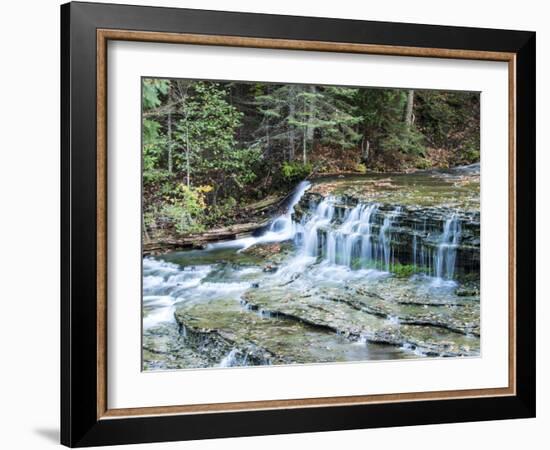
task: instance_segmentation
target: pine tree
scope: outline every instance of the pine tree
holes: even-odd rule
[[[275,87],[256,97],[259,110],[264,119],[259,130],[259,142],[263,145],[276,145],[282,148],[284,159],[290,161],[294,161],[297,148],[301,148],[302,164],[307,164],[309,151],[313,148],[314,139],[318,138],[324,144],[347,148],[355,146],[360,138],[355,128],[361,119],[355,115],[355,109],[351,102],[355,94],[355,89],[338,87],[321,87],[302,85],[284,85]]]

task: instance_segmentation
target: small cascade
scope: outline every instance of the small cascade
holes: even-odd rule
[[[246,355],[243,356],[239,350],[234,348],[220,361],[219,367],[223,368],[239,366],[246,366],[247,359]]]
[[[383,266],[386,271],[390,271],[391,267],[391,262],[393,262],[392,253],[390,228],[392,225],[395,218],[401,211],[401,207],[397,207],[394,211],[390,213],[385,215],[382,227],[380,228],[378,241],[379,245],[378,253],[381,255],[381,259],[384,265]]]
[[[268,232],[262,236],[272,234],[274,239],[278,237],[286,237],[288,236],[293,237],[296,231],[296,225],[292,217],[295,207],[311,184],[306,181],[301,181],[289,198],[288,204],[286,208],[286,212],[275,219],[271,223]]]
[[[303,251],[306,256],[311,256],[316,257],[319,253],[319,248],[322,244],[319,239],[319,235],[318,231],[321,227],[329,225],[333,219],[334,215],[334,199],[330,198],[323,199],[315,209],[313,215],[305,221],[302,222],[303,236]]]
[[[435,275],[437,278],[453,280],[454,275],[457,248],[460,240],[461,230],[460,222],[454,214],[445,221],[443,230],[437,250],[434,263],[435,269]]]
[[[417,256],[416,258],[417,252],[417,240],[416,231],[415,229],[415,233],[413,236],[413,251],[412,249],[413,257],[413,266],[417,266]]]
[[[367,261],[372,259],[372,250],[371,233],[372,221],[374,214],[378,212],[378,205],[374,204],[359,204],[350,211],[346,211],[342,225],[335,229],[329,229],[326,233],[327,249],[324,253],[322,247],[319,255],[319,244],[317,247],[317,252],[311,256],[326,256],[328,263],[343,265],[352,267],[356,261]],[[312,228],[317,228],[328,225],[325,220],[323,223],[314,225]],[[310,220],[315,221],[315,216]]]
[[[202,270],[194,272],[184,272],[180,271],[177,265],[148,258],[143,259],[143,305],[147,308],[148,312],[143,318],[143,329],[147,329],[155,327],[163,323],[174,322],[175,303],[177,299],[177,292],[181,285],[187,288],[199,285],[201,278],[207,273]]]
[[[243,250],[257,244],[281,242],[293,239],[296,235],[298,225],[293,219],[294,208],[306,191],[312,185],[307,181],[301,181],[289,197],[285,212],[273,220],[269,226],[268,230],[260,236],[252,236],[234,240],[209,244],[207,245],[206,249],[211,250],[225,248],[234,248]]]
[[[312,208],[311,214],[302,220],[303,245],[302,252],[307,256],[319,257],[331,264],[347,266],[353,268],[379,267],[389,271],[393,262],[393,255],[391,229],[395,225],[394,222],[401,212],[399,207],[389,212],[381,210],[378,204],[365,204],[361,203],[352,208],[347,208],[340,223],[335,216],[334,198],[326,198]]]

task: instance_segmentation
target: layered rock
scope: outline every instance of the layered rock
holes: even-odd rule
[[[317,249],[312,254],[321,258],[330,258],[330,238],[335,239],[336,253],[350,252],[335,261],[355,268],[374,267],[390,270],[395,266],[414,265],[414,271],[444,278],[467,276],[479,277],[480,255],[480,211],[471,211],[439,206],[421,207],[413,205],[380,204],[376,203],[366,204],[353,197],[345,195],[340,197],[329,197],[328,202],[331,208],[329,220],[319,220],[320,224],[315,226]],[[296,208],[295,217],[307,228],[323,206],[328,199],[317,193],[306,193]],[[355,212],[362,205],[369,209],[368,214]],[[349,224],[351,214],[356,214],[354,225]]]

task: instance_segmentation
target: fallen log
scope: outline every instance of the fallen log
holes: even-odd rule
[[[269,221],[265,221],[260,223],[256,222],[251,223],[237,224],[231,226],[205,231],[207,232],[193,234],[180,238],[168,238],[160,239],[149,242],[144,242],[142,250],[144,256],[150,255],[161,254],[169,251],[193,249],[203,249],[209,243],[213,242],[237,239],[247,235],[266,226]]]

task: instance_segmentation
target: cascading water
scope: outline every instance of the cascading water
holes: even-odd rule
[[[391,272],[396,263],[401,262],[397,260],[393,232],[399,234],[399,223],[404,213],[401,206],[389,211],[377,203],[368,204],[360,203],[352,208],[346,208],[343,216],[336,214],[337,198],[327,197],[310,207],[309,214],[304,216],[299,224],[295,224],[294,232],[302,237],[297,240],[300,255],[318,258],[330,264],[346,266],[354,269],[365,268],[376,268]],[[425,221],[418,229],[415,224],[409,243],[410,247],[405,253],[404,262],[413,265],[415,272],[422,272],[438,278],[452,280],[454,276],[457,249],[460,243],[461,223],[456,214],[452,214],[445,221],[440,235],[435,235],[427,229]]]
[[[328,198],[321,201],[315,209],[313,216],[303,223],[302,222],[303,236],[303,251],[306,256],[318,257],[319,247],[323,245],[319,241],[319,237],[318,230],[322,227],[330,225],[334,215],[334,198]]]
[[[391,269],[392,255],[391,239],[390,228],[392,225],[395,217],[399,215],[401,211],[401,207],[397,207],[394,211],[390,213],[385,215],[383,224],[380,229],[379,236],[379,251],[381,254],[383,261],[385,270],[388,271]]]
[[[306,190],[310,188],[311,183],[307,181],[301,181],[292,193],[288,200],[286,211],[271,222],[267,231],[260,236],[254,237],[253,236],[219,243],[209,244],[206,249],[209,250],[224,248],[235,248],[243,250],[257,244],[281,242],[293,239],[297,231],[297,224],[293,219],[294,208],[304,194]]]
[[[238,349],[234,348],[220,362],[219,367],[224,368],[226,367],[245,366],[247,365],[247,355],[241,355]]]
[[[393,263],[391,237],[391,228],[401,211],[399,207],[389,212],[382,211],[378,204],[365,204],[361,203],[351,209],[346,210],[343,220],[339,225],[334,223],[335,198],[328,198],[321,201],[312,211],[311,215],[301,222],[304,235],[304,245],[302,251],[308,256],[320,257],[331,264],[342,265],[353,268],[380,267],[389,272]]]
[[[372,234],[372,219],[374,214],[378,212],[378,204],[372,204],[365,207],[362,212],[361,217],[359,229],[358,231],[362,234],[361,247],[361,257],[362,261],[373,261],[375,258],[373,251]]]
[[[366,268],[375,268],[390,272],[399,261],[395,256],[394,236],[404,209],[399,206],[390,211],[375,203],[360,203],[351,208],[340,205],[346,212],[337,214],[338,199],[334,197],[326,197],[316,204],[312,204],[308,213],[298,222],[294,217],[295,207],[312,184],[304,180],[298,185],[289,198],[285,212],[273,220],[263,234],[208,245],[207,250],[226,248],[234,248],[240,251],[257,244],[280,242],[294,240],[298,248],[298,254],[305,258],[315,258],[323,260],[329,264],[345,266],[355,269]],[[461,233],[460,221],[454,213],[444,223],[442,232],[438,240],[426,239],[429,234],[424,223],[422,231],[415,230],[409,245],[410,258],[404,261],[414,266],[416,272],[422,272],[441,279],[453,279],[455,270],[456,255]]]
[[[269,228],[269,231],[264,236],[268,235],[269,233],[273,233],[275,237],[283,237],[289,236],[293,237],[296,231],[295,223],[293,219],[294,208],[299,202],[307,189],[309,189],[311,185],[308,181],[302,181],[297,186],[289,198],[288,204],[285,213],[273,220]]]
[[[443,230],[435,257],[435,275],[437,278],[448,279],[452,280],[454,276],[456,253],[460,238],[461,232],[461,227],[460,222],[454,214],[445,221]]]

